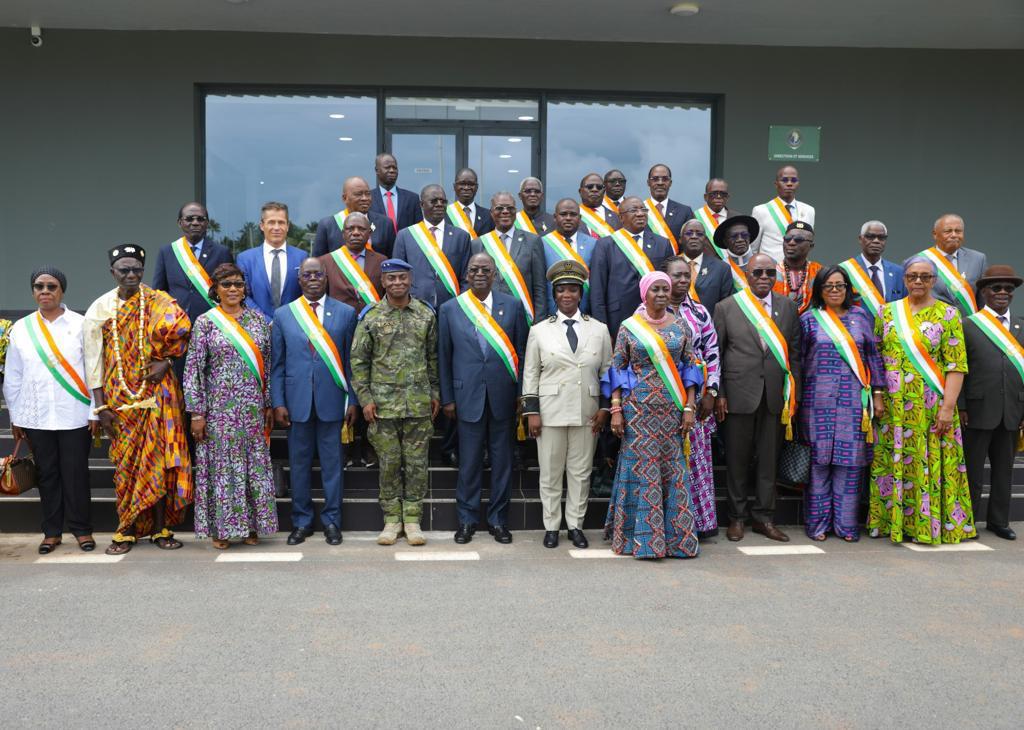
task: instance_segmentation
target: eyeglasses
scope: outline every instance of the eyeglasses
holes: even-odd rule
[[[867,240],[873,240],[886,241],[888,237],[888,234],[870,233],[863,234],[863,238]]]
[[[711,191],[705,194],[709,197],[716,198],[729,198],[729,192],[725,191]]]
[[[935,275],[928,273],[906,273],[904,277],[906,281],[911,282],[918,281],[926,283],[932,281],[935,277]]]
[[[670,182],[672,178],[669,176],[649,176],[648,180],[655,183],[664,182]]]
[[[778,178],[779,182],[784,183],[794,183],[794,184],[799,182],[799,178],[794,176],[790,177],[782,177]]]
[[[606,185],[616,184],[620,184],[625,185],[627,182],[625,178],[610,178],[605,181]]]
[[[525,188],[521,190],[521,194],[526,195],[541,195],[543,191],[538,188]]]
[[[196,222],[207,222],[208,218],[206,216],[192,215],[190,216],[183,216],[182,219],[185,222],[191,223]]]
[[[120,267],[114,269],[115,273],[121,276],[125,276],[132,275],[141,276],[144,272],[144,267]]]
[[[703,238],[705,235],[702,229],[691,228],[689,229],[685,229],[681,232],[681,236],[685,238]]]
[[[1015,290],[1015,286],[1011,284],[992,284],[987,287],[991,292],[996,293],[1011,293]]]
[[[635,214],[641,212],[646,215],[646,208],[642,206],[638,207],[632,207],[628,209],[620,209],[620,215]]]
[[[837,283],[824,283],[821,288],[825,291],[843,291],[847,289],[847,284],[843,282]]]
[[[793,242],[799,244],[807,242],[813,241],[813,238],[802,236],[785,236],[783,239],[784,242]]]
[[[231,281],[225,281],[219,282],[219,287],[226,289],[245,289],[245,282],[238,280],[233,280]]]
[[[605,185],[602,183],[592,183],[590,184],[586,184],[582,186],[584,189],[589,190],[596,191],[605,189]]]
[[[316,280],[323,279],[325,275],[323,271],[308,271],[300,273],[300,278],[304,280]]]
[[[726,236],[727,240],[744,240],[748,241],[752,239],[748,231],[738,231],[736,232],[729,232]]]
[[[494,269],[489,266],[470,266],[467,271],[472,274],[473,273],[493,273]]]
[[[755,279],[764,278],[776,278],[777,274],[776,269],[754,269],[750,271],[750,275]]]
[[[35,291],[40,292],[45,291],[49,292],[53,292],[57,291],[60,287],[60,285],[55,283],[33,283],[31,288]]]
[[[514,212],[517,208],[513,205],[495,205],[491,208],[496,212]]]

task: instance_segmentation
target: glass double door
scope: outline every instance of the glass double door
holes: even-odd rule
[[[455,123],[431,124],[402,122],[388,125],[386,132],[386,148],[399,161],[399,185],[418,193],[426,184],[435,183],[442,185],[450,200],[454,200],[453,183],[458,169],[469,167],[476,171],[479,181],[477,204],[489,208],[491,196],[498,191],[507,191],[516,196],[523,178],[537,174],[539,153],[535,131],[526,125]]]

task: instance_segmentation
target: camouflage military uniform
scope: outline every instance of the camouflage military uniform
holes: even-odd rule
[[[414,298],[405,309],[392,307],[386,297],[368,310],[357,327],[350,358],[354,389],[361,405],[376,403],[378,420],[368,427],[368,438],[376,450],[380,463],[379,485],[381,505],[386,523],[420,523],[423,501],[428,485],[428,449],[433,430],[431,415],[431,400],[439,400],[436,317],[427,305]]]

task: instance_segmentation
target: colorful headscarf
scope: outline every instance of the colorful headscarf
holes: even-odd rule
[[[665,272],[659,271],[654,271],[644,275],[640,280],[639,287],[642,303],[646,303],[646,295],[651,286],[658,281],[663,281],[671,287],[671,279]]]

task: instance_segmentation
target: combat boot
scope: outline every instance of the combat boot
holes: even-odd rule
[[[384,528],[377,538],[377,544],[382,545],[391,545],[395,544],[402,530],[402,523],[394,522],[389,522],[384,524]]]
[[[421,546],[426,544],[426,539],[418,523],[404,523],[404,529],[407,541],[410,546]]]

